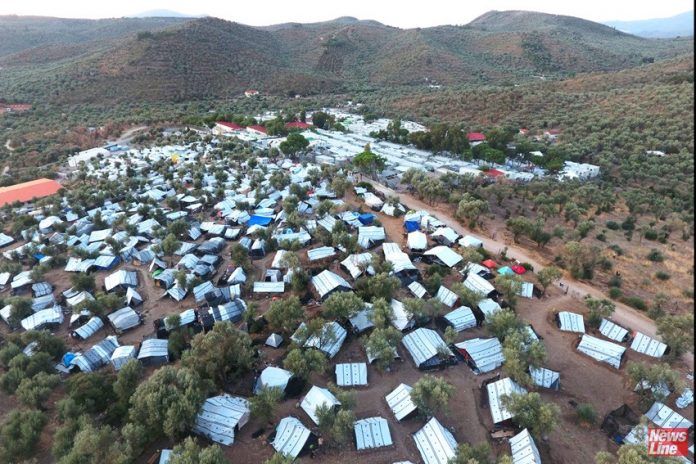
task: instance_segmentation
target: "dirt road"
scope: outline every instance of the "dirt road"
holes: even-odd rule
[[[518,261],[530,263],[537,270],[547,266],[548,262],[542,262],[539,257],[524,249],[512,243],[482,235],[479,231],[472,231],[463,226],[448,212],[438,205],[430,205],[405,192],[398,192],[374,181],[370,180],[375,189],[387,195],[398,196],[403,204],[410,209],[432,211],[436,212],[438,219],[462,235],[467,234],[473,234],[482,241],[486,250],[497,254],[507,246],[507,256]],[[656,323],[644,314],[624,304],[615,301],[616,309],[611,318],[615,322],[632,330],[639,331],[652,337],[656,337]],[[580,300],[588,294],[595,298],[609,298],[602,291],[588,284],[572,279],[567,273],[562,282],[564,286],[569,286],[568,295]],[[692,354],[687,354],[683,359],[689,366],[693,367],[694,360]]]
[[[144,126],[137,126],[129,129],[123,132],[119,138],[114,143],[120,144],[124,144],[130,142],[138,132],[148,129],[148,126],[142,125]]]

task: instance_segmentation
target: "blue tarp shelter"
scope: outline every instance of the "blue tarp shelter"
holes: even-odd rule
[[[509,266],[505,266],[498,269],[497,270],[498,274],[505,275],[510,275],[514,274],[514,272]]]
[[[418,222],[416,221],[405,221],[404,223],[404,227],[407,232],[413,232],[419,230],[420,227]]]
[[[272,218],[270,217],[256,215],[252,215],[247,223],[247,226],[251,226],[256,225],[266,226],[270,224],[272,222]]]
[[[367,225],[371,224],[374,220],[375,219],[375,215],[370,213],[364,213],[359,215],[358,219],[363,225]]]

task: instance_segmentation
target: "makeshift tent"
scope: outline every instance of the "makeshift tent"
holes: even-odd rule
[[[256,380],[254,391],[255,394],[259,394],[263,388],[277,388],[284,391],[288,385],[288,383],[293,376],[292,372],[273,366],[268,366],[261,372]]]
[[[164,339],[158,339],[155,338],[151,339],[147,339],[143,341],[139,350],[137,359],[145,365],[161,365],[169,362],[168,345],[168,340]]]
[[[392,411],[397,421],[400,421],[412,415],[417,409],[411,398],[412,387],[402,383],[389,393],[385,398],[388,405]]]
[[[513,417],[511,413],[503,406],[501,398],[509,395],[512,393],[527,393],[527,390],[517,384],[509,378],[504,378],[497,381],[489,383],[486,385],[488,396],[488,400],[492,418],[494,424],[498,424],[507,420]]]
[[[561,311],[555,317],[557,324],[561,331],[573,332],[578,333],[585,333],[584,323],[583,316],[580,314],[565,311]]]
[[[137,353],[137,347],[130,345],[124,345],[116,348],[111,355],[110,360],[115,370],[120,370],[126,363],[132,359],[136,359]]]
[[[320,421],[316,415],[316,411],[321,405],[330,408],[335,408],[341,404],[331,392],[327,389],[315,386],[312,387],[307,394],[301,401],[300,406],[307,414],[314,423],[318,425]]]
[[[623,346],[588,335],[584,334],[576,349],[581,352],[597,360],[608,364],[618,369],[620,366],[625,350]]]
[[[248,421],[250,417],[250,402],[243,398],[231,396],[226,394],[209,398],[204,402],[196,418],[193,430],[194,433],[201,435],[217,443],[227,446],[231,445],[234,441],[235,437],[235,430],[242,428]]]
[[[275,333],[273,333],[266,339],[265,344],[274,348],[278,348],[282,343],[284,338],[280,335]]]
[[[471,328],[476,327],[477,321],[471,309],[465,306],[460,306],[460,307],[446,314],[444,318],[447,324],[454,328],[455,331],[459,332]]]
[[[387,420],[381,417],[373,417],[359,420],[354,423],[354,430],[356,442],[356,447],[358,451],[387,447],[392,446],[393,444]]]
[[[344,387],[367,386],[367,363],[340,363],[335,365],[336,383],[339,386]]]
[[[414,331],[409,333],[403,337],[402,342],[410,354],[414,362],[419,369],[424,370],[435,368],[445,365],[456,363],[454,355],[450,350],[437,332],[431,329],[423,328],[419,328]]]
[[[489,372],[498,368],[505,362],[501,342],[496,337],[487,339],[477,338],[454,344],[455,346],[465,359],[467,363],[476,374],[485,373]]]
[[[413,436],[414,440],[421,456],[423,460],[424,464],[448,464],[455,457],[458,445],[454,437],[449,430],[442,426],[434,416],[418,431]]]
[[[510,438],[510,444],[513,464],[541,464],[541,460],[539,452],[529,431],[525,428],[518,434]]]
[[[281,419],[274,433],[269,439],[271,444],[277,453],[294,458],[301,456],[309,452],[310,448],[318,446],[318,438],[295,417],[286,417]]]

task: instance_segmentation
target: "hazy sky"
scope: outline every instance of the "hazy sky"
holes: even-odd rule
[[[128,16],[155,9],[167,9],[191,15],[210,15],[251,25],[266,25],[287,22],[313,22],[331,19],[341,16],[352,16],[362,19],[374,19],[389,25],[401,27],[424,27],[445,24],[464,24],[489,10],[526,10],[575,16],[595,21],[630,20],[667,17],[693,9],[693,3],[689,0],[481,0],[428,0],[424,1],[372,0],[304,0],[300,1],[276,0],[251,1],[247,0],[125,0],[102,2],[91,0],[0,0],[0,14],[36,15],[81,18],[99,18]]]

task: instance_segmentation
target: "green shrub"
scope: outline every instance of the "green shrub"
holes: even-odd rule
[[[657,240],[658,236],[658,232],[656,230],[652,229],[648,229],[644,234],[644,238],[648,240],[653,240],[651,241]]]
[[[611,287],[621,287],[622,285],[622,279],[620,276],[614,275],[609,279],[608,284]]]
[[[606,242],[606,237],[604,233],[598,233],[595,238],[600,241],[605,242]]]
[[[616,253],[618,256],[622,256],[624,253],[623,249],[618,245],[617,244],[613,244],[608,247],[608,249],[609,249]]]
[[[635,229],[635,224],[636,220],[634,216],[629,216],[622,222],[621,227],[623,230],[627,231],[631,231]]]
[[[617,299],[621,297],[622,293],[621,289],[617,287],[611,287],[609,290],[609,297],[613,299]]]
[[[672,276],[668,273],[663,271],[657,271],[655,275],[656,278],[663,281],[669,280],[671,277]]]
[[[613,221],[609,221],[606,223],[606,227],[611,230],[617,230],[621,227],[620,226],[617,222]]]
[[[635,296],[625,296],[619,299],[621,302],[636,309],[643,311],[647,311],[648,307],[645,301],[639,297]]]
[[[654,262],[660,262],[664,261],[664,256],[659,250],[655,249],[651,249],[647,256],[647,259]]]
[[[596,413],[592,405],[588,403],[582,403],[577,406],[576,410],[577,418],[579,423],[584,423],[590,425],[595,423],[596,419]]]

